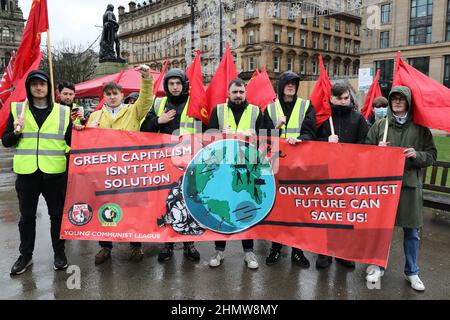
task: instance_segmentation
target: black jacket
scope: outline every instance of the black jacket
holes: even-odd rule
[[[344,143],[363,144],[370,127],[367,122],[361,114],[353,109],[353,105],[345,107],[332,105],[332,114],[335,133],[339,138],[339,142]],[[330,122],[327,120],[318,128],[317,135],[319,141],[328,141],[328,138],[331,134]]]
[[[228,104],[232,112],[237,125],[239,124],[240,120],[245,109],[249,104],[246,100],[240,105],[236,105],[229,101]],[[219,124],[219,122],[217,114],[217,105],[213,110],[211,114],[209,125],[209,129],[215,129],[219,130],[220,129]],[[263,129],[264,123],[263,118],[264,120],[262,113],[260,112],[257,118],[255,128],[257,134],[258,134],[260,129]]]
[[[282,74],[279,80],[277,92],[280,103],[284,114],[286,117],[287,124],[289,122],[291,115],[297,99],[297,95],[294,96],[293,102],[284,102],[284,89],[288,81],[295,80],[297,83],[297,92],[299,88],[300,78],[297,74],[288,71]],[[316,124],[315,111],[314,107],[311,102],[306,113],[304,121],[301,128],[299,139],[302,140],[316,140]],[[269,111],[267,107],[264,113],[264,128],[268,130],[276,129],[273,122],[269,115]],[[277,134],[281,135],[281,130],[277,130],[280,132]]]
[[[164,111],[176,110],[176,115],[175,119],[168,123],[164,124],[158,124],[158,117],[154,107],[151,108],[144,121],[141,126],[141,131],[146,132],[157,132],[167,134],[172,134],[176,130],[180,129],[180,122],[183,111],[189,96],[189,82],[184,70],[174,68],[167,72],[163,84],[166,95],[168,99],[167,100]],[[181,80],[183,87],[182,93],[176,97],[171,95],[168,88],[168,80],[171,78],[178,78]],[[206,126],[202,125],[203,132],[206,130]]]
[[[51,85],[50,80],[47,74],[41,71],[36,70],[29,73],[25,82],[26,87],[27,97],[29,102],[30,110],[39,128],[41,127],[53,109],[54,105],[51,96]],[[30,85],[30,79],[37,74],[44,77],[47,79],[48,89],[48,94],[47,99],[49,108],[43,109],[39,109],[34,107],[33,102],[33,98],[31,94]],[[6,147],[13,147],[17,145],[19,141],[22,137],[22,135],[16,136],[14,133],[14,119],[12,113],[10,113],[7,125],[2,137],[2,144]],[[71,145],[71,137],[72,125],[70,120],[69,125],[66,132],[65,137],[66,144],[69,146]]]

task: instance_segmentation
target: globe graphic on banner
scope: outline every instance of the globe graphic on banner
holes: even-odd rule
[[[233,139],[228,139],[215,142],[202,149],[192,160],[186,170],[183,181],[183,195],[188,209],[193,218],[204,228],[220,233],[229,234],[240,232],[253,226],[265,218],[271,211],[275,198],[275,181],[272,169],[269,162],[255,146],[244,141]]]

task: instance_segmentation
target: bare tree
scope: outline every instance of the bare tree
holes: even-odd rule
[[[77,83],[92,79],[95,71],[95,66],[98,60],[98,54],[90,48],[87,48],[80,44],[74,44],[69,41],[63,41],[54,46],[52,51],[52,55],[54,78],[56,84],[65,81],[71,81],[69,82]],[[43,55],[43,60],[41,64],[41,69],[48,73],[49,73],[48,55],[47,50],[44,50]]]

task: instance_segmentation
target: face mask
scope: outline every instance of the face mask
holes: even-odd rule
[[[382,118],[386,116],[387,114],[387,107],[385,108],[378,107],[380,108],[374,108],[374,112],[376,117],[378,118]]]
[[[407,122],[408,114],[409,113],[405,114],[405,116],[401,117],[394,115],[395,121],[399,124],[403,125]]]

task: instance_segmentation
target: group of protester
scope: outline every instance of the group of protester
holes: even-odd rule
[[[238,78],[229,82],[227,102],[216,106],[212,112],[208,126],[186,115],[189,102],[189,82],[184,70],[172,69],[167,72],[164,79],[165,97],[152,100],[153,81],[148,67],[143,65],[137,68],[142,75],[140,92],[130,95],[125,102],[121,86],[115,83],[108,83],[103,88],[105,103],[101,110],[93,112],[87,120],[82,108],[74,104],[75,89],[72,83],[62,83],[59,88],[61,98],[59,104],[52,101],[50,78],[40,70],[29,73],[26,82],[27,102],[12,104],[8,125],[2,137],[4,147],[15,147],[14,171],[17,175],[16,187],[21,215],[19,223],[20,241],[20,255],[10,271],[14,275],[21,274],[31,265],[35,239],[36,212],[39,195],[43,195],[46,201],[51,222],[51,232],[54,255],[54,270],[62,270],[68,266],[64,243],[59,236],[64,204],[67,178],[67,155],[70,151],[72,127],[79,129],[88,127],[173,134],[191,134],[203,132],[207,129],[217,129],[224,133],[251,135],[256,134],[262,129],[277,130],[280,138],[301,148],[301,141],[326,141],[330,143],[348,143],[403,147],[406,161],[396,222],[404,231],[405,274],[413,289],[423,291],[425,287],[419,276],[418,258],[420,237],[419,232],[423,224],[422,203],[421,169],[432,164],[436,160],[437,152],[430,130],[412,123],[412,95],[409,87],[393,87],[388,98],[378,97],[374,102],[375,115],[369,122],[356,110],[349,86],[338,82],[331,89],[331,104],[334,131],[327,120],[317,129],[315,109],[310,101],[297,96],[301,78],[293,72],[284,72],[279,79],[277,99],[262,112],[260,107],[249,104],[246,99],[246,83]],[[254,240],[242,240],[247,268],[257,269],[259,264],[253,250]],[[220,266],[224,258],[226,241],[215,241],[215,252],[208,263],[211,268]],[[112,242],[100,242],[100,250],[95,257],[95,264],[99,265],[111,258]],[[300,248],[292,248],[291,261],[301,267],[309,269],[310,263]],[[280,260],[282,244],[273,243],[265,262],[272,266]],[[188,260],[199,261],[200,255],[193,242],[184,242],[184,255]],[[384,268],[372,265],[367,268],[367,281],[377,282],[384,273]],[[157,258],[162,262],[171,259],[174,249],[174,243],[164,243]],[[130,260],[141,261],[143,257],[142,243],[130,243]],[[325,255],[317,255],[316,268],[329,268],[333,258]],[[349,268],[355,268],[354,262],[336,258],[339,263]],[[387,120],[389,129],[386,143],[382,140]]]

